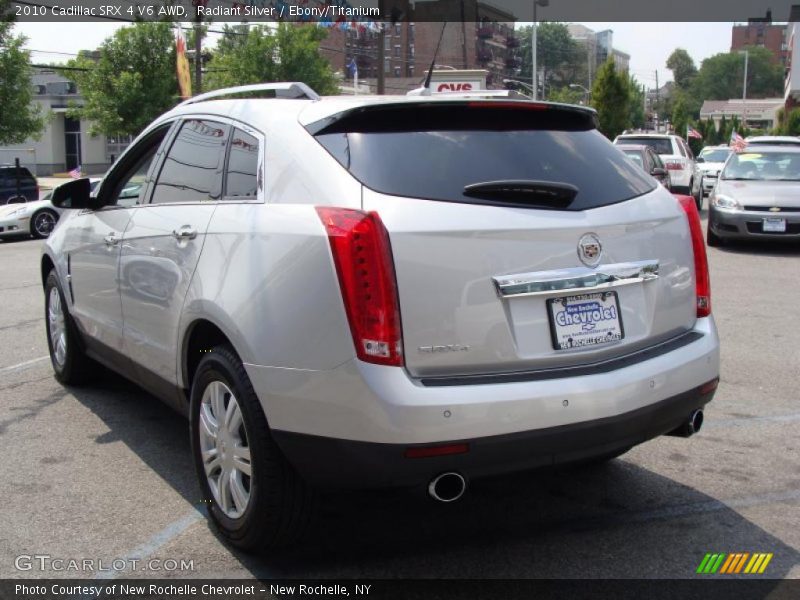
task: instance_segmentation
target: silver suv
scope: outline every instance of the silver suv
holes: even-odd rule
[[[93,198],[84,179],[57,188],[53,203],[68,209],[46,244],[41,263],[52,366],[64,385],[86,381],[96,361],[128,377],[189,417],[194,460],[211,519],[232,544],[258,550],[292,542],[308,521],[315,488],[419,487],[439,501],[456,501],[472,478],[578,461],[608,459],[661,434],[689,435],[701,427],[703,406],[713,398],[719,373],[719,342],[711,311],[707,263],[697,210],[690,198],[677,199],[622,155],[598,131],[592,109],[534,102],[443,97],[319,97],[303,84],[274,84],[213,92],[185,102],[150,125],[112,167]]]

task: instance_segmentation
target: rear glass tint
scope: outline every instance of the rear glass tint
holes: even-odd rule
[[[369,188],[382,193],[413,198],[468,203],[486,203],[463,194],[466,185],[497,181],[539,181],[569,184],[578,188],[578,193],[566,210],[583,210],[620,202],[647,193],[655,188],[655,181],[614,148],[611,143],[580,115],[573,120],[567,111],[474,109],[458,116],[443,111],[420,110],[417,118],[406,118],[412,115],[384,115],[383,126],[372,116],[325,128],[314,136],[352,175]]]
[[[673,149],[671,140],[667,138],[659,138],[637,137],[626,136],[618,138],[618,143],[644,145],[651,147],[656,153],[662,155],[670,155],[675,154]]]

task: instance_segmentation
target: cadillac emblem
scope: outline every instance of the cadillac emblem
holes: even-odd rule
[[[587,233],[580,238],[577,249],[578,257],[583,264],[589,267],[594,267],[598,265],[601,259],[602,253],[602,246],[598,237],[592,233]]]

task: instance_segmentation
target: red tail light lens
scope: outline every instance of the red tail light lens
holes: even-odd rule
[[[395,273],[388,234],[378,214],[343,208],[317,207],[317,212],[327,232],[339,281],[347,315],[358,358],[366,362],[392,366],[403,366],[401,323]]]
[[[697,309],[697,317],[705,317],[711,314],[711,300],[710,277],[700,218],[696,206],[695,201],[692,197],[683,195],[675,195],[687,216],[693,248],[696,283]]]
[[[664,161],[666,169],[671,170],[683,170],[684,166],[683,162],[678,160],[667,160]]]

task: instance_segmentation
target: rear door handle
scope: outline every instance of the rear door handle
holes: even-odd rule
[[[120,242],[122,238],[114,232],[111,232],[103,238],[106,245],[110,247],[115,246]]]
[[[189,225],[185,225],[178,229],[172,231],[172,235],[178,240],[187,240],[196,238],[197,234],[197,230],[193,228]]]

